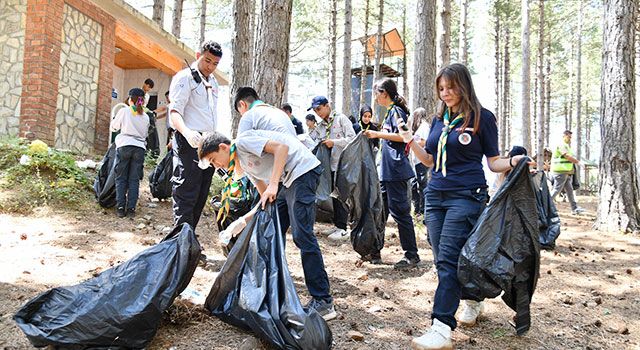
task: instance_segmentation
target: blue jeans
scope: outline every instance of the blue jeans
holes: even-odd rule
[[[381,190],[385,207],[385,222],[389,213],[398,225],[399,236],[402,249],[405,251],[405,257],[412,260],[419,259],[414,227],[410,211],[411,205],[408,180],[402,181],[381,181]]]
[[[332,301],[328,276],[325,269],[321,251],[313,229],[316,211],[316,192],[323,167],[319,166],[294,180],[289,189],[281,186],[277,201],[277,207],[280,221],[281,231],[283,235],[291,225],[294,244],[300,249],[305,282],[310,295],[316,299],[328,301]]]
[[[455,329],[456,325],[455,313],[459,305],[461,297],[461,290],[457,275],[458,262],[460,253],[468,238],[474,225],[485,207],[488,199],[487,189],[448,191],[436,191],[428,188],[425,192],[425,219],[438,274],[438,285],[435,293],[432,317],[448,325],[451,329]]]
[[[115,171],[116,177],[115,181],[116,189],[116,200],[118,208],[134,209],[136,206],[139,194],[139,182],[143,175],[143,169],[145,149],[137,146],[123,146],[116,149],[116,162]]]

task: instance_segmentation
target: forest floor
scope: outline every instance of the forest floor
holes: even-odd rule
[[[454,333],[455,347],[459,349],[640,349],[640,237],[592,230],[596,197],[579,197],[580,204],[588,210],[583,216],[572,216],[566,202],[558,204],[562,222],[562,232],[555,250],[541,252],[540,280],[531,306],[532,328],[525,336],[517,337],[509,322],[514,313],[498,298],[487,302],[485,315],[474,328],[460,328]],[[27,301],[43,291],[57,286],[75,284],[130,258],[138,252],[160,241],[172,221],[171,202],[151,202],[147,182],[142,185],[137,219],[117,219],[113,210],[105,210],[92,203],[73,211],[56,208],[40,208],[30,215],[0,214],[0,349],[31,349],[31,345],[12,319],[13,314]],[[393,264],[402,256],[395,226],[390,220],[388,224],[386,246],[382,253],[385,265],[360,264],[348,241],[337,243],[318,233],[339,317],[329,323],[334,336],[334,349],[407,349],[413,336],[421,335],[429,324],[436,278],[432,268],[432,256],[426,240],[424,226],[418,226],[419,244],[422,266],[406,272],[394,271]],[[224,261],[217,242],[217,231],[211,214],[201,220],[199,239],[208,258],[207,268],[199,267],[183,296],[196,304],[180,299],[165,313],[161,328],[147,349],[267,349],[250,334],[206,314],[201,305]],[[288,234],[287,260],[303,305],[309,298],[303,282],[299,253]],[[355,342],[349,335],[351,330],[361,333],[364,339]],[[317,232],[330,228],[325,224],[316,224]]]

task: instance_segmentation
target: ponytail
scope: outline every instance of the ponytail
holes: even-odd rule
[[[390,78],[385,78],[375,84],[375,88],[379,91],[386,92],[394,104],[403,110],[408,117],[410,112],[405,99],[398,94],[397,86],[395,82]]]
[[[410,112],[405,99],[401,95],[397,94],[392,99],[395,105],[399,106],[405,113],[408,117],[410,114]]]

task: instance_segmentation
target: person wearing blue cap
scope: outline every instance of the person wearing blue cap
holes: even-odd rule
[[[120,109],[111,122],[110,127],[112,131],[121,131],[115,139],[116,149],[115,183],[116,187],[116,214],[120,219],[128,215],[133,219],[139,194],[139,182],[142,177],[147,137],[150,121],[149,116],[144,112],[145,92],[139,88],[134,88],[129,91],[128,103],[131,107]]]
[[[411,201],[409,197],[409,180],[415,176],[413,168],[408,157],[408,152],[402,138],[399,134],[399,122],[406,123],[409,114],[409,110],[403,97],[398,94],[396,82],[389,78],[385,78],[374,85],[375,102],[387,109],[381,131],[368,130],[363,133],[371,139],[382,139],[381,146],[380,181],[386,213],[390,214],[397,223],[401,246],[404,251],[404,257],[394,265],[394,269],[408,269],[416,267],[420,261],[415,234],[413,220],[411,216]],[[382,264],[380,252],[371,256],[371,264]]]
[[[331,173],[332,183],[334,178],[340,156],[347,145],[355,136],[355,132],[352,123],[346,115],[337,112],[332,109],[327,98],[323,96],[317,96],[312,99],[311,106],[306,110],[313,110],[321,119],[314,129],[309,132],[309,136],[314,142],[325,144],[331,151]],[[344,240],[350,238],[347,229],[348,213],[342,202],[333,197],[333,206],[334,214],[333,219],[336,229],[329,233],[330,240]]]

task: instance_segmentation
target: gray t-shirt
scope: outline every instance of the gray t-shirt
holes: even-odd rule
[[[290,134],[294,136],[297,135],[293,124],[285,112],[277,108],[267,104],[260,104],[255,106],[245,113],[240,119],[238,127],[238,135],[249,130],[262,130],[275,131]]]
[[[283,173],[280,180],[285,187],[289,188],[296,179],[318,166],[320,163],[310,150],[305,147],[296,137],[282,132],[261,130],[249,130],[238,135],[236,140],[237,154],[240,165],[244,172],[253,180],[261,180],[268,184],[273,169],[274,155],[269,153],[264,152],[264,148],[268,141],[275,141],[284,144],[288,146],[288,154]]]
[[[110,124],[111,131],[116,131],[120,130],[120,134],[117,135],[115,139],[116,149],[125,146],[134,146],[143,148],[146,148],[146,139],[148,135],[149,121],[149,117],[146,113],[138,114],[133,112],[131,107],[124,108],[121,108],[113,119]]]

